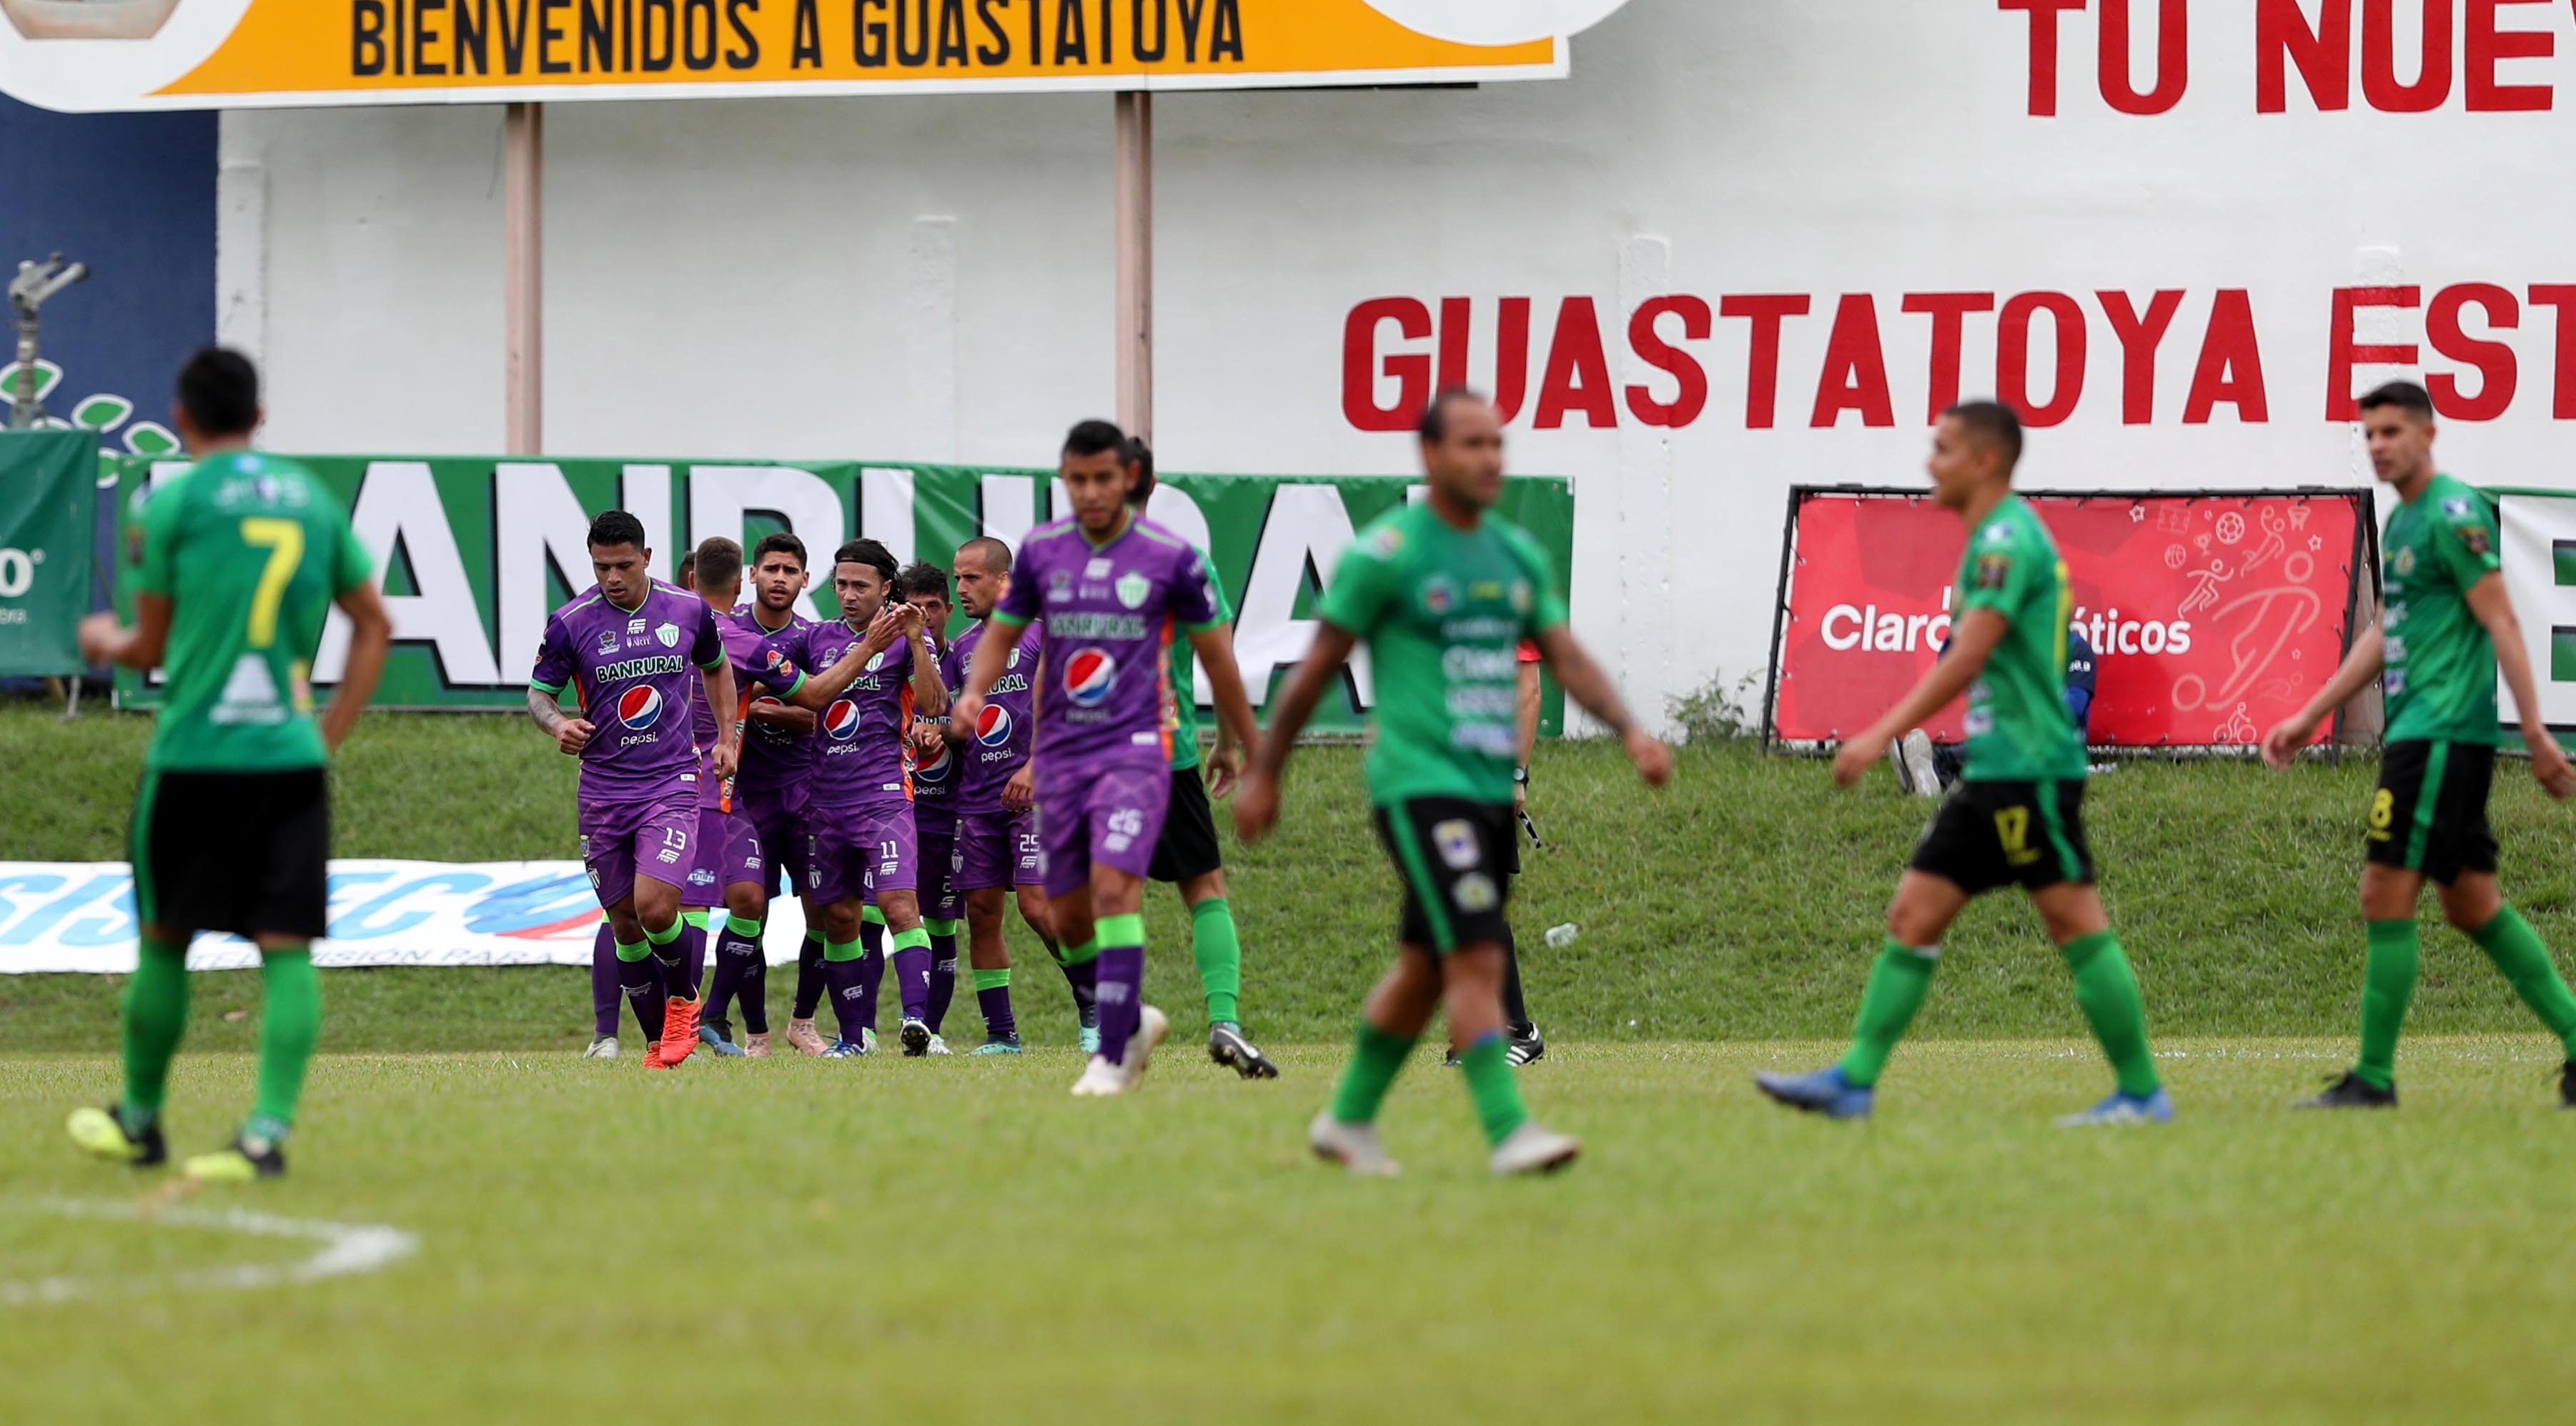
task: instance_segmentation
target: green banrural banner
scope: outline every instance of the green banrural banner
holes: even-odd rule
[[[0,431],[0,677],[32,677],[76,674],[84,667],[77,643],[77,622],[90,608],[99,458],[96,433],[82,430]]]
[[[379,561],[397,642],[375,704],[400,709],[519,710],[547,614],[591,583],[584,539],[596,512],[624,507],[642,518],[654,549],[655,573],[670,578],[683,551],[713,534],[753,542],[780,529],[797,533],[818,563],[852,533],[882,540],[905,563],[920,558],[947,567],[963,541],[987,533],[1013,544],[1049,517],[1056,498],[1051,471],[889,463],[298,456],[348,505],[358,534]],[[1150,514],[1205,547],[1238,613],[1235,645],[1250,688],[1261,702],[1307,648],[1322,581],[1357,528],[1408,499],[1413,483],[1397,478],[1165,474]],[[1571,552],[1574,507],[1568,481],[1528,476],[1508,481],[1501,510],[1549,549],[1562,576]],[[187,464],[134,457],[119,466],[121,520],[131,521],[138,493]],[[1346,680],[1340,708],[1317,720],[1324,730],[1352,731],[1374,696],[1364,664]],[[346,624],[335,614],[312,661],[317,686],[336,682],[347,652]],[[158,695],[145,679],[119,672],[119,705],[150,707]],[[805,595],[810,616],[833,617],[826,570]],[[1556,730],[1561,700],[1551,687],[1545,726]]]

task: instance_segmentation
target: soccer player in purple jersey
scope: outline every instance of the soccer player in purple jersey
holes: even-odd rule
[[[768,640],[763,678],[791,703],[819,712],[818,755],[808,796],[807,892],[826,924],[826,981],[845,1015],[867,995],[860,939],[864,904],[871,893],[891,935],[893,964],[904,1009],[903,1040],[908,1054],[926,1053],[931,1033],[925,1019],[932,955],[917,896],[919,865],[909,733],[917,710],[936,716],[947,710],[947,692],[918,610],[893,598],[897,563],[881,543],[861,538],[836,552],[833,579],[841,620],[787,631]],[[827,1057],[848,1058],[869,1053],[847,1018]]]
[[[1015,894],[1020,914],[1066,975],[1075,1001],[1081,1045],[1086,1054],[1097,1049],[1096,961],[1069,962],[1049,923],[1027,772],[1035,728],[1034,682],[1042,652],[1042,627],[1032,624],[1013,635],[1003,671],[993,683],[970,736],[960,738],[953,727],[950,740],[965,765],[960,775],[957,886],[965,901],[970,963],[988,1023],[988,1041],[973,1054],[1022,1053],[1009,998],[1011,963],[1004,934],[1005,892]],[[949,675],[959,687],[1009,585],[1012,551],[999,539],[980,537],[961,546],[956,555],[956,587],[960,605],[975,622],[948,651]]]
[[[916,715],[912,731],[916,817],[922,868],[919,898],[933,956],[924,1019],[931,1033],[924,1053],[941,1057],[951,1053],[942,1035],[944,1018],[953,1001],[958,965],[958,939],[963,906],[954,885],[961,760],[948,744],[944,712],[939,716]],[[954,612],[947,570],[922,560],[906,568],[898,579],[898,597],[921,613],[925,633],[939,654],[936,663],[943,683],[953,691],[955,684],[946,630]]]
[[[1169,1022],[1140,999],[1145,955],[1141,896],[1171,796],[1171,739],[1176,717],[1167,659],[1176,636],[1184,631],[1206,666],[1221,715],[1247,750],[1258,736],[1230,645],[1221,633],[1206,563],[1183,539],[1133,512],[1127,501],[1135,479],[1124,434],[1112,423],[1088,420],[1071,430],[1058,470],[1075,515],[1031,532],[991,622],[1004,639],[985,638],[976,649],[954,722],[961,740],[975,733],[992,689],[1005,670],[1017,631],[1042,619],[1047,688],[1039,698],[1036,804],[1051,922],[1076,959],[1098,961],[1100,1046],[1071,1092],[1080,1097],[1119,1095],[1135,1088]]]
[[[714,780],[713,803],[701,796],[701,869],[721,890],[725,920],[711,929],[717,955],[699,1035],[716,1053],[766,1057],[770,1051],[765,995],[766,959],[760,944],[774,863],[744,800],[745,784],[777,777],[783,759],[766,746],[755,761],[751,728],[768,728],[757,720],[791,712],[811,724],[811,716],[760,692],[768,630],[750,616],[732,613],[741,593],[744,571],[740,545],[720,535],[704,541],[696,552],[695,592],[715,611],[719,633],[736,676],[739,704],[729,714],[743,753],[734,778]],[[739,995],[748,1039],[734,1047],[724,1012]],[[790,739],[789,752],[800,759],[795,773],[801,780],[803,747]]]
[[[730,723],[718,727],[713,758],[702,765],[697,744],[685,731],[682,711],[690,683],[701,683],[713,706],[732,707],[737,692],[711,612],[699,599],[649,576],[650,553],[641,521],[625,511],[609,511],[594,520],[587,537],[598,584],[550,616],[527,691],[530,715],[565,754],[583,759],[578,814],[584,860],[615,937],[622,984],[650,1027],[658,1017],[661,1037],[645,1059],[647,1069],[673,1068],[695,1048],[698,1010],[677,954],[681,889],[693,860],[697,789],[702,770],[730,777],[738,755]],[[582,713],[568,716],[557,701],[570,688]]]

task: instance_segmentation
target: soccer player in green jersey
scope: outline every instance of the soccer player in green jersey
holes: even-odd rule
[[[1231,795],[1240,777],[1242,754],[1222,720],[1202,778],[1195,687],[1196,652],[1184,641],[1175,641],[1168,657],[1176,723],[1172,733],[1173,784],[1169,813],[1154,853],[1149,879],[1176,886],[1191,919],[1193,952],[1210,1021],[1209,1058],[1247,1080],[1276,1078],[1279,1072],[1246,1033],[1241,1022],[1242,958],[1239,928],[1232,911],[1211,802]],[[1126,457],[1133,479],[1128,503],[1143,513],[1156,487],[1154,453],[1143,439],[1130,437]],[[1210,580],[1221,636],[1231,642],[1234,613],[1220,580]],[[1204,549],[1197,553],[1214,568]]]
[[[2479,945],[2564,1047],[2560,1105],[2576,1108],[2576,1000],[2533,928],[2500,896],[2497,847],[2486,813],[2500,728],[2496,689],[2499,669],[2512,695],[2536,780],[2556,800],[2576,794],[2576,773],[2543,721],[2528,654],[2501,571],[2494,511],[2480,493],[2436,468],[2431,451],[2436,429],[2431,398],[2421,385],[2398,381],[2372,391],[2359,404],[2375,475],[2400,496],[2382,539],[2383,609],[2380,626],[2358,636],[2342,667],[2300,712],[2268,733],[2263,756],[2276,768],[2287,768],[2324,720],[2377,677],[2383,682],[2386,719],[2380,781],[2367,821],[2361,898],[2368,940],[2359,1057],[2354,1068],[2299,1107],[2329,1109],[2395,1106],[2394,1055],[2419,968],[2418,901],[2427,878],[2437,884],[2445,918]]]
[[[309,942],[325,934],[329,813],[325,766],[373,695],[391,637],[391,623],[371,582],[371,563],[335,499],[300,465],[248,449],[261,415],[256,370],[233,351],[212,348],[194,355],[179,375],[175,425],[199,464],[152,489],[135,517],[134,627],[101,613],[82,622],[81,643],[89,662],[166,672],[165,690],[131,825],[130,851],[141,946],[122,1010],[125,1086],[120,1104],[73,1112],[68,1132],[83,1151],[140,1167],[167,1159],[160,1119],[169,1069],[187,1024],[189,1001],[186,949],[197,931],[237,933],[260,948],[265,990],[255,1108],[230,1147],[185,1162],[191,1180],[238,1181],[277,1176],[319,1028],[321,1000]],[[331,703],[317,724],[310,705],[310,661],[335,603],[351,624],[346,666]]]
[[[1502,489],[1504,444],[1499,414],[1481,396],[1452,389],[1426,409],[1419,432],[1431,495],[1370,524],[1344,555],[1322,605],[1315,643],[1290,680],[1235,802],[1238,831],[1255,842],[1275,824],[1280,803],[1279,777],[1296,737],[1360,640],[1371,646],[1377,737],[1366,764],[1378,829],[1405,889],[1397,963],[1367,1001],[1354,1052],[1334,1100],[1309,1126],[1313,1151],[1362,1175],[1396,1172],[1374,1128],[1383,1099],[1433,1014],[1443,1006],[1497,1174],[1550,1171],[1573,1161],[1579,1144],[1530,1120],[1509,1057],[1501,992],[1511,843],[1518,644],[1531,636],[1568,693],[1619,735],[1646,784],[1659,788],[1671,778],[1671,751],[1633,721],[1607,678],[1572,636],[1566,603],[1545,552],[1528,535],[1491,513]]]
[[[2081,816],[2088,760],[2063,696],[2072,595],[2067,569],[2043,523],[2010,486],[2022,448],[2022,424],[2008,405],[1982,401],[1955,405],[1939,419],[1928,464],[1938,505],[1958,512],[1969,534],[1954,590],[1956,617],[1948,651],[1896,707],[1838,751],[1832,773],[1839,786],[1853,787],[1896,739],[1966,692],[1966,756],[1962,776],[1919,844],[1888,911],[1886,940],[1868,981],[1851,1049],[1838,1064],[1808,1075],[1757,1075],[1758,1088],[1782,1104],[1839,1118],[1867,1117],[1883,1067],[1928,993],[1941,937],[1974,896],[2013,883],[2026,889],[2073,973],[2076,999],[2117,1073],[2117,1091],[2093,1108],[2059,1121],[2071,1125],[2165,1122],[2174,1111],[2153,1065],[2136,977],[2104,914]]]

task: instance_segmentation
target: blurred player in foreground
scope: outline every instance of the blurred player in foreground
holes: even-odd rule
[[[643,1023],[662,1027],[644,1062],[647,1070],[673,1069],[696,1049],[699,1008],[680,948],[682,888],[696,860],[700,777],[731,777],[737,753],[732,722],[720,722],[713,758],[704,760],[687,723],[692,684],[701,684],[712,707],[733,708],[737,690],[711,610],[693,595],[649,575],[651,553],[641,521],[626,511],[607,511],[594,519],[586,539],[598,584],[550,615],[528,687],[529,715],[565,754],[582,759],[578,801],[583,860],[616,939],[621,984]],[[572,690],[580,713],[566,714],[558,700]]]
[[[1171,806],[1155,851],[1149,879],[1175,885],[1191,920],[1193,957],[1198,968],[1210,1023],[1209,1057],[1245,1079],[1276,1078],[1279,1071],[1247,1036],[1241,1022],[1242,957],[1239,927],[1233,914],[1211,802],[1231,795],[1240,777],[1244,752],[1223,719],[1202,778],[1195,685],[1195,652],[1189,645],[1176,642],[1170,650],[1168,676],[1174,691]],[[1128,504],[1141,515],[1156,488],[1154,455],[1146,441],[1131,438],[1127,455],[1132,477]],[[1211,565],[1210,589],[1220,633],[1231,647],[1234,612]],[[1208,552],[1192,547],[1205,564]]]
[[[976,648],[954,722],[961,740],[972,733],[1022,629],[1043,619],[1042,662],[1052,686],[1040,695],[1035,790],[1051,925],[1074,959],[1098,962],[1099,1046],[1071,1093],[1079,1097],[1114,1096],[1135,1088],[1169,1025],[1166,1016],[1141,1001],[1145,956],[1142,891],[1169,808],[1174,697],[1168,669],[1169,648],[1181,632],[1207,666],[1220,713],[1247,747],[1257,734],[1230,646],[1222,635],[1206,562],[1182,538],[1136,514],[1127,501],[1135,479],[1124,433],[1106,421],[1085,421],[1069,432],[1058,470],[1075,514],[1031,532],[991,622],[994,631]]]
[[[2419,973],[2418,900],[2427,877],[2437,884],[2445,918],[2479,945],[2566,1051],[2560,1078],[2560,1106],[2576,1108],[2576,1002],[2540,937],[2499,892],[2497,844],[2486,814],[2500,727],[2496,690],[2499,668],[2514,700],[2534,777],[2554,800],[2576,794],[2576,773],[2543,720],[2531,664],[2503,575],[2494,512],[2480,492],[2436,468],[2431,451],[2437,428],[2429,394],[2413,382],[2395,382],[2369,393],[2359,404],[2375,475],[2401,498],[2383,534],[2383,612],[2380,626],[2361,633],[2335,677],[2296,715],[2267,734],[2263,756],[2275,768],[2287,768],[2324,720],[2376,677],[2383,679],[2386,722],[2380,781],[2367,822],[2361,898],[2368,942],[2359,1053],[2356,1066],[2299,1107],[2322,1109],[2395,1107],[2395,1051]]]
[[[1838,1065],[1804,1076],[1757,1074],[1760,1090],[1785,1105],[1838,1118],[1867,1117],[1882,1068],[1928,993],[1942,935],[1974,896],[2013,883],[2026,888],[2073,974],[2076,999],[2117,1074],[2117,1090],[2093,1108],[2059,1121],[2070,1126],[2165,1122],[2174,1112],[2154,1066],[2136,977],[2104,914],[2081,815],[2088,762],[2064,693],[2072,594],[2065,565],[2038,515],[2010,487],[2023,442],[2019,418],[2000,402],[1971,402],[1950,407],[1936,427],[1929,468],[1938,504],[1959,513],[1969,534],[1955,588],[1956,619],[1949,650],[1897,706],[1839,750],[1832,770],[1838,786],[1853,787],[1893,741],[1966,692],[1967,753],[1961,783],[1942,804],[1900,883],[1888,913],[1886,942],[1868,981],[1851,1049]]]
[[[1376,738],[1365,768],[1379,831],[1405,888],[1397,964],[1371,994],[1337,1096],[1309,1127],[1313,1151],[1364,1175],[1396,1172],[1374,1128],[1382,1102],[1432,1016],[1444,1006],[1496,1173],[1551,1171],[1576,1158],[1578,1142],[1532,1122],[1519,1095],[1502,1010],[1509,858],[1513,853],[1519,643],[1531,637],[1570,695],[1619,735],[1644,782],[1658,788],[1671,778],[1671,751],[1634,723],[1609,681],[1569,632],[1565,600],[1545,554],[1527,534],[1491,513],[1503,489],[1504,444],[1499,414],[1478,394],[1443,392],[1424,413],[1419,432],[1431,498],[1373,521],[1344,554],[1321,607],[1317,638],[1280,697],[1271,728],[1236,799],[1236,826],[1248,842],[1268,834],[1280,812],[1279,778],[1296,738],[1360,641],[1368,641],[1376,674]]]
[[[238,353],[210,348],[193,356],[180,373],[174,425],[199,464],[152,489],[138,512],[134,627],[105,612],[83,620],[78,635],[88,662],[166,671],[165,700],[155,726],[131,826],[130,855],[140,933],[139,960],[122,1005],[125,1089],[117,1106],[73,1112],[67,1129],[83,1151],[142,1167],[167,1160],[160,1119],[169,1071],[189,1018],[188,944],[199,930],[236,933],[259,947],[264,988],[256,1103],[230,1147],[186,1161],[189,1179],[233,1182],[277,1176],[320,1025],[320,991],[309,942],[325,933],[330,826],[326,765],[369,702],[383,667],[392,627],[371,580],[371,563],[337,502],[302,466],[248,449],[262,416],[257,371]],[[311,712],[309,661],[334,604],[349,616],[352,635],[344,673],[318,727]]]

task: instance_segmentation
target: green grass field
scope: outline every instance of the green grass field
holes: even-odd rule
[[[76,1160],[60,1135],[65,1110],[113,1096],[115,977],[0,977],[0,1324],[12,1363],[10,1420],[588,1420],[660,1412],[1113,1413],[1134,1419],[1365,1420],[1524,1413],[1638,1419],[2442,1419],[2549,1415],[2576,1375],[2556,1336],[2576,1293],[2568,1235],[2576,1117],[2551,1110],[2557,1053],[2463,937],[2429,932],[2399,1114],[2319,1120],[2284,1109],[2345,1062],[2358,987],[2357,826],[2374,771],[2366,759],[2274,776],[2243,765],[2134,764],[2098,781],[2089,813],[2113,914],[2136,961],[2182,1120],[2162,1130],[2071,1135],[2050,1120],[2099,1096],[2108,1081],[2026,906],[1992,898],[1952,936],[1931,1002],[1867,1126],[1807,1121],[1757,1100],[1751,1071],[1822,1063],[1848,1024],[1887,891],[1929,806],[1875,785],[1837,797],[1818,766],[1720,745],[1687,751],[1675,790],[1648,801],[1605,747],[1545,749],[1534,808],[1557,848],[1533,857],[1516,915],[1552,1056],[1523,1079],[1534,1111],[1586,1139],[1584,1163],[1546,1183],[1491,1183],[1460,1086],[1420,1056],[1386,1123],[1406,1178],[1354,1183],[1305,1159],[1301,1129],[1328,1093],[1357,999],[1386,959],[1393,884],[1366,832],[1351,749],[1302,753],[1282,839],[1234,859],[1251,1017],[1287,1077],[1249,1086],[1208,1064],[1176,904],[1151,897],[1152,997],[1175,1011],[1176,1036],[1141,1096],[1076,1103],[1069,1048],[1014,1061],[695,1062],[671,1077],[573,1058],[589,1029],[580,971],[328,971],[324,1038],[287,1182],[194,1198],[163,1221],[64,1216],[64,1206],[165,1205],[163,1181]],[[363,724],[337,775],[341,853],[466,858],[569,855],[571,767],[511,719],[378,718]],[[0,755],[23,789],[0,859],[115,859],[145,724],[0,708]],[[258,979],[203,974],[169,1115],[179,1151],[220,1141],[247,1104]],[[2576,949],[2565,810],[2507,765],[2495,799],[2509,891],[2560,951]],[[203,1275],[305,1259],[315,1244],[210,1229],[191,1214],[240,1209],[414,1234],[417,1253],[366,1275],[234,1291]],[[1022,1018],[1052,1048],[1071,1039],[1056,979],[1042,967],[1020,978]],[[1538,946],[1555,923],[1582,926],[1572,948]]]

